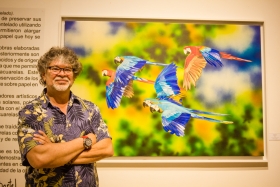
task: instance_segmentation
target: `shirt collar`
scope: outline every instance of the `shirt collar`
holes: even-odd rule
[[[51,104],[49,99],[46,93],[47,93],[47,88],[44,88],[41,94],[40,99],[43,108],[46,109],[49,104]],[[68,103],[69,107],[70,106],[74,105],[72,104],[76,102],[80,103],[80,101],[77,96],[72,93],[72,91],[70,91],[70,99]]]

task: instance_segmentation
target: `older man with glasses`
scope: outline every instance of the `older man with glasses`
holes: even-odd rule
[[[72,93],[70,89],[74,82],[76,77],[81,73],[82,66],[78,59],[77,55],[71,50],[67,48],[53,47],[40,58],[37,66],[40,77],[40,83],[45,87],[40,97],[37,98],[29,103],[19,112],[18,129],[18,140],[23,165],[27,167],[25,175],[26,182],[25,186],[90,186],[97,187],[99,184],[96,167],[96,161],[113,155],[113,150],[111,138],[109,134],[108,129],[101,116],[99,109],[94,103],[80,98]]]

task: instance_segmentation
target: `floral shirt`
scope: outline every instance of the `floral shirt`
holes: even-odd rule
[[[108,131],[107,126],[104,122],[100,114],[99,108],[94,104],[88,101],[82,99],[76,96],[71,91],[71,96],[69,101],[66,115],[57,107],[53,106],[46,95],[46,89],[44,89],[42,95],[29,103],[19,112],[18,127],[18,139],[22,162],[23,166],[27,166],[25,175],[26,181],[26,186],[36,186],[40,187],[49,186],[58,187],[56,186],[71,187],[98,187],[98,177],[95,163],[79,165],[75,165],[67,164],[63,166],[55,168],[36,169],[31,166],[30,165],[26,157],[27,152],[39,144],[33,140],[33,133],[37,133],[38,130],[43,130],[53,143],[66,142],[82,136],[89,133],[95,133],[97,142],[106,138],[111,138]]]

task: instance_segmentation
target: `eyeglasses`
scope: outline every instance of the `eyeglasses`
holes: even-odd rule
[[[67,75],[71,74],[73,72],[73,68],[65,67],[67,68],[60,68],[56,66],[50,66],[46,68],[50,69],[53,74],[58,74],[62,71]]]

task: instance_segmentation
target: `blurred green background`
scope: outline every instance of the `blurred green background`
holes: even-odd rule
[[[84,67],[82,74],[77,78],[72,90],[77,95],[93,102],[99,106],[103,119],[107,124],[113,140],[115,156],[260,156],[264,155],[264,148],[263,131],[264,127],[263,110],[262,70],[261,55],[261,26],[255,25],[215,24],[176,23],[150,22],[106,21],[102,20],[82,21],[69,20],[65,22],[64,44],[77,52]],[[118,67],[113,62],[115,56],[136,56],[153,62],[176,63],[179,68],[177,73],[179,86],[182,86],[183,68],[186,55],[182,52],[185,45],[192,46],[206,46],[230,53],[241,58],[252,60],[252,63],[245,63],[223,60],[224,67],[220,68],[206,67],[197,85],[187,92],[187,96],[183,101],[183,106],[194,109],[227,114],[230,115],[216,118],[235,122],[231,124],[221,124],[195,119],[191,119],[186,126],[184,137],[178,137],[164,131],[161,122],[161,113],[151,113],[149,109],[142,106],[143,100],[147,98],[155,98],[156,94],[153,85],[137,82],[133,84],[135,94],[133,98],[122,98],[120,107],[113,109],[108,109],[105,96],[106,89],[105,84],[109,77],[101,77],[102,69],[110,69],[114,70]],[[164,67],[146,66],[143,70],[135,75],[154,81]]]

